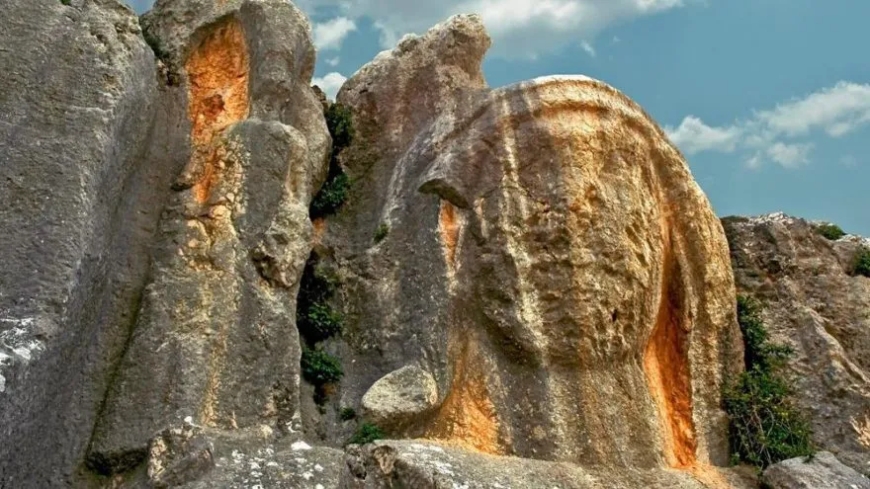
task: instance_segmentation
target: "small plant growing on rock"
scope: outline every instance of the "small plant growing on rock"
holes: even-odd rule
[[[855,259],[855,264],[852,272],[856,275],[861,275],[865,277],[870,277],[870,248],[863,246],[859,248],[859,249]]]
[[[821,224],[816,227],[816,232],[822,236],[829,240],[834,241],[838,240],[847,234],[836,224],[826,223],[825,224]]]
[[[348,441],[347,444],[353,444],[364,445],[380,439],[385,438],[385,434],[376,424],[365,422],[359,426],[357,430]]]
[[[357,415],[354,409],[349,407],[345,407],[340,410],[339,415],[340,420],[347,421],[355,419]]]
[[[350,185],[349,177],[345,174],[338,160],[338,156],[342,150],[350,146],[354,136],[354,131],[350,109],[336,103],[329,106],[325,114],[328,129],[333,141],[332,152],[330,156],[329,170],[327,179],[311,203],[309,213],[312,218],[324,217],[335,213],[346,200]]]
[[[301,366],[303,377],[310,383],[316,387],[321,387],[327,384],[338,382],[343,377],[343,371],[339,359],[321,349],[313,349],[305,347],[302,353]]]
[[[388,236],[390,229],[388,224],[382,223],[377,229],[374,235],[374,241],[376,244],[381,242]]]
[[[729,437],[734,461],[743,461],[761,468],[788,458],[813,455],[814,451],[810,438],[811,434],[809,423],[791,400],[793,389],[782,371],[792,351],[786,346],[770,343],[768,334],[761,319],[761,304],[755,300],[739,295],[737,302],[738,321],[744,338],[746,370],[730,385],[726,387],[723,397],[725,409],[730,418]]]

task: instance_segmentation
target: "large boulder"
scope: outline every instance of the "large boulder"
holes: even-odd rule
[[[754,218],[727,218],[723,220],[729,240],[738,290],[762,300],[766,306],[762,316],[773,341],[790,346],[795,351],[787,366],[795,386],[798,404],[809,415],[815,444],[831,452],[845,464],[864,474],[870,474],[870,278],[853,274],[854,260],[861,247],[870,247],[870,240],[848,236],[832,242],[819,234],[817,224],[780,214],[775,214]]]
[[[354,184],[347,204],[324,224],[323,251],[343,279],[342,299],[347,321],[344,343],[334,346],[350,367],[334,400],[342,407],[356,407],[374,395],[394,399],[419,397],[420,382],[396,382],[397,372],[410,368],[427,371],[437,387],[437,397],[426,410],[419,402],[394,403],[394,421],[379,419],[395,435],[433,439],[487,453],[583,464],[653,469],[666,466],[685,469],[728,462],[726,418],[719,405],[723,378],[740,368],[740,340],[735,318],[734,291],[726,240],[721,226],[680,155],[661,130],[633,101],[602,82],[579,76],[542,78],[495,90],[487,89],[479,65],[490,42],[477,16],[456,16],[419,37],[405,37],[393,51],[383,53],[346,82],[336,99],[352,111],[357,137],[340,157]],[[388,395],[385,388],[412,390]]]
[[[800,457],[786,460],[768,467],[763,474],[762,481],[767,488],[772,489],[870,489],[870,479],[841,463],[829,452],[822,451],[810,457]]]
[[[320,103],[309,85],[314,63],[309,23],[297,8],[284,0],[247,0],[208,2],[192,1],[160,1],[143,19],[145,34],[165,62],[167,90],[185,103],[176,125],[185,127],[190,138],[174,150],[186,156],[187,164],[173,184],[174,192],[161,220],[158,245],[153,252],[152,278],[145,291],[130,342],[95,429],[89,453],[90,467],[105,474],[124,472],[142,464],[154,435],[188,418],[195,425],[224,430],[266,429],[289,433],[299,429],[298,397],[301,349],[295,322],[296,298],[300,278],[311,248],[312,228],[308,215],[309,202],[325,178],[330,141]]]
[[[170,160],[152,160],[149,136],[160,105],[154,56],[142,37],[135,13],[115,0],[72,1],[42,0],[7,0],[0,9],[0,194],[3,200],[0,211],[0,419],[0,486],[20,488],[67,487],[84,453],[115,363],[124,348],[148,268],[148,250],[173,174],[181,170]]]

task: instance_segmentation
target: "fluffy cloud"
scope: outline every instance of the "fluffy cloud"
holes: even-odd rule
[[[354,31],[357,27],[354,21],[345,17],[337,17],[326,22],[314,24],[313,33],[315,47],[319,50],[338,50],[346,37],[349,33]]]
[[[831,87],[825,88],[799,99],[794,99],[778,105],[773,109],[756,112],[750,119],[721,127],[709,126],[696,116],[687,116],[677,128],[665,127],[666,131],[673,142],[684,152],[689,155],[705,151],[731,152],[738,148],[750,153],[746,160],[749,167],[758,167],[768,160],[788,168],[794,168],[808,163],[813,144],[805,142],[793,142],[796,138],[806,137],[820,132],[832,137],[840,137],[855,130],[870,122],[870,84],[864,85],[842,81]]]
[[[456,13],[476,13],[481,15],[493,41],[493,53],[501,56],[531,58],[547,50],[553,50],[570,43],[590,42],[605,28],[618,23],[680,7],[688,3],[698,3],[702,0],[445,0],[438,2],[412,2],[405,0],[359,0],[351,2],[344,0],[298,0],[297,4],[311,15],[319,9],[340,11],[344,16],[353,19],[368,17],[381,32],[381,42],[384,48],[390,48],[406,33],[421,33],[433,25]]]
[[[494,41],[492,52],[497,56],[533,58],[542,53],[558,49],[570,43],[577,43],[589,53],[588,45],[603,30],[615,24],[681,7],[691,3],[703,3],[707,0],[443,0],[439,2],[396,0],[293,0],[296,4],[312,17],[325,12],[340,12],[342,16],[314,26],[315,42],[320,49],[337,49],[344,37],[356,27],[355,20],[367,16],[379,31],[382,48],[392,48],[405,33],[422,33],[430,27],[454,14],[463,13],[477,13],[481,15]],[[149,9],[154,0],[127,0],[139,12]]]
[[[329,99],[334,100],[337,93],[347,79],[345,76],[337,72],[331,72],[322,77],[315,77],[312,81],[312,85],[316,85],[324,91]]]
[[[699,118],[688,115],[676,129],[666,128],[668,134],[673,143],[677,145],[684,152],[691,155],[703,151],[712,151],[729,152],[734,151],[742,135],[741,129],[736,127],[729,127],[717,128],[708,126]]]

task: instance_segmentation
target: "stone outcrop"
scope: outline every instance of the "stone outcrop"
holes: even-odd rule
[[[113,0],[95,0],[68,6],[56,0],[8,0],[0,9],[0,197],[0,263],[0,480],[3,487],[63,487],[83,455],[116,360],[123,349],[148,268],[150,243],[173,174],[179,170],[171,160],[151,160],[150,135],[161,130],[152,125],[162,107],[158,104],[155,62],[132,11]]]
[[[384,386],[420,392],[419,382],[397,383],[390,379],[407,367],[428,371],[437,387],[437,400],[422,413],[420,403],[405,403],[414,413],[397,412],[392,435],[425,438],[488,453],[553,461],[649,469],[666,467],[688,469],[727,462],[726,422],[719,398],[723,379],[739,363],[740,349],[727,244],[720,224],[677,150],[639,107],[615,89],[586,77],[557,77],[538,79],[499,89],[487,89],[479,65],[490,42],[477,16],[456,16],[420,37],[406,37],[394,51],[383,53],[346,82],[336,100],[351,109],[358,137],[340,157],[354,184],[349,200],[337,216],[326,221],[322,244],[344,281],[341,288],[347,321],[345,343],[334,346],[349,369],[335,398],[341,407],[365,404],[369,388],[384,398]],[[377,230],[390,230],[384,239],[373,239]]]
[[[312,231],[307,205],[325,177],[329,140],[319,101],[308,85],[312,75],[313,53],[307,20],[293,5],[279,0],[225,2],[161,1],[143,20],[146,37],[156,44],[182,96],[187,103],[186,121],[189,132],[188,164],[174,184],[175,191],[163,214],[152,271],[130,342],[92,438],[89,461],[95,469],[109,473],[125,471],[141,464],[150,439],[157,432],[190,416],[196,425],[236,430],[263,425],[288,432],[299,428],[298,396],[300,345],[295,324],[295,300],[304,263],[309,254]]]
[[[332,146],[324,114],[336,116],[312,79],[314,56],[309,21],[286,0],[160,0],[141,20],[115,0],[10,0],[0,11],[0,256],[0,487],[369,489],[383,487],[754,488],[755,479],[728,468],[727,422],[719,401],[723,384],[742,369],[742,348],[735,316],[733,262],[740,291],[768,300],[767,318],[775,339],[792,345],[801,406],[812,413],[817,442],[859,472],[866,472],[870,444],[868,278],[849,276],[848,267],[861,241],[851,237],[828,243],[805,222],[780,217],[724,221],[732,246],[681,156],[657,125],[633,101],[603,82],[579,76],[541,78],[498,89],[487,88],[480,64],[491,42],[476,15],[455,16],[419,37],[409,36],[348,79],[337,99],[352,114],[355,137],[337,156],[352,185],[347,200],[334,215],[311,222],[309,205],[331,171]],[[341,308],[344,332],[316,344],[340,359],[345,376],[338,384],[312,386],[302,383],[296,301],[306,263],[330,276],[329,308]],[[843,475],[860,487],[864,480],[824,453],[811,463],[783,462],[764,474],[774,487]],[[356,427],[369,436],[378,429],[399,440],[343,447]]]
[[[800,457],[786,460],[768,467],[764,472],[762,480],[769,489],[870,489],[870,480],[852,469],[839,462],[831,453],[822,451],[809,458]]]
[[[91,485],[94,475],[157,467],[151,486],[174,486],[212,471],[211,450],[221,430],[276,433],[261,444],[299,429],[298,399],[300,346],[295,325],[295,296],[313,235],[307,206],[326,176],[330,140],[319,99],[309,87],[315,60],[309,22],[296,7],[282,0],[160,1],[140,24],[132,11],[115,0],[71,2],[16,0],[2,9],[0,100],[0,191],[10,204],[0,211],[0,254],[4,261],[0,294],[0,436],[17,443],[0,443],[0,485],[25,488]],[[186,440],[175,432],[186,422],[211,430],[209,436]]]
[[[756,487],[753,478],[733,473],[708,474],[702,483],[698,478],[687,473],[601,466],[586,468],[573,464],[487,455],[426,442],[408,441],[387,441],[361,447],[352,446],[348,450],[345,468],[341,475],[341,489],[376,489],[398,487],[421,489],[453,489],[458,487],[472,489],[511,488],[538,489],[606,489],[610,488],[629,489],[639,488],[660,489],[698,489],[713,487],[740,489]]]
[[[739,292],[761,299],[766,305],[763,318],[773,340],[791,347],[795,352],[788,365],[796,389],[799,406],[810,415],[814,441],[820,447],[833,453],[839,460],[864,474],[870,474],[870,278],[852,275],[854,258],[861,246],[870,246],[870,240],[847,236],[832,242],[819,235],[813,223],[779,214],[755,218],[727,218],[723,220],[730,244],[735,278]]]

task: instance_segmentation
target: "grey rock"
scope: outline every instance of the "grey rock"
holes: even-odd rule
[[[752,295],[766,303],[763,319],[773,341],[790,346],[795,351],[788,365],[796,390],[798,405],[809,415],[815,444],[832,453],[845,464],[864,474],[870,474],[870,278],[851,275],[852,263],[860,246],[868,246],[868,240],[851,235],[833,243],[819,235],[812,222],[780,214],[775,214],[754,218],[727,218],[723,220],[729,240],[736,283],[740,293]]]
[[[459,15],[432,28],[425,35],[405,37],[394,50],[380,54],[345,83],[336,98],[352,112],[357,138],[339,157],[354,183],[348,201],[337,215],[326,220],[322,246],[343,280],[339,299],[347,319],[343,342],[334,346],[349,367],[334,399],[335,407],[359,405],[369,393],[381,391],[384,376],[407,365],[417,365],[434,379],[438,397],[430,411],[391,428],[391,436],[440,440],[489,453],[554,461],[650,469],[728,463],[727,422],[720,400],[723,378],[739,369],[740,348],[727,243],[719,221],[675,146],[634,101],[605,83],[582,76],[548,77],[488,90],[479,67],[490,42],[479,17]],[[372,237],[385,224],[390,233],[378,243]]]
[[[763,472],[762,481],[770,489],[870,489],[870,479],[839,462],[833,454],[822,451],[809,458],[801,457],[785,460],[769,467]]]
[[[572,464],[506,457],[497,457],[464,451],[425,442],[387,440],[349,449],[339,489],[374,489],[404,487],[418,489],[509,489],[634,489],[642,487],[652,489],[700,489],[714,487],[737,489],[757,487],[752,479],[726,469],[712,470],[706,474],[664,470],[660,469],[646,470],[606,467],[585,468]]]
[[[0,279],[0,441],[0,480],[5,487],[26,488],[63,487],[74,482],[115,363],[126,342],[148,269],[148,252],[172,174],[178,171],[171,160],[154,160],[150,150],[152,124],[163,107],[157,101],[158,86],[153,54],[142,38],[135,13],[115,0],[74,1],[69,7],[56,0],[8,0],[0,9],[0,156],[0,255],[4,267]]]
[[[390,430],[399,430],[421,417],[430,414],[437,406],[438,394],[436,381],[430,373],[415,365],[403,367],[388,374],[374,383],[362,398],[361,402],[365,418],[382,428]]]

